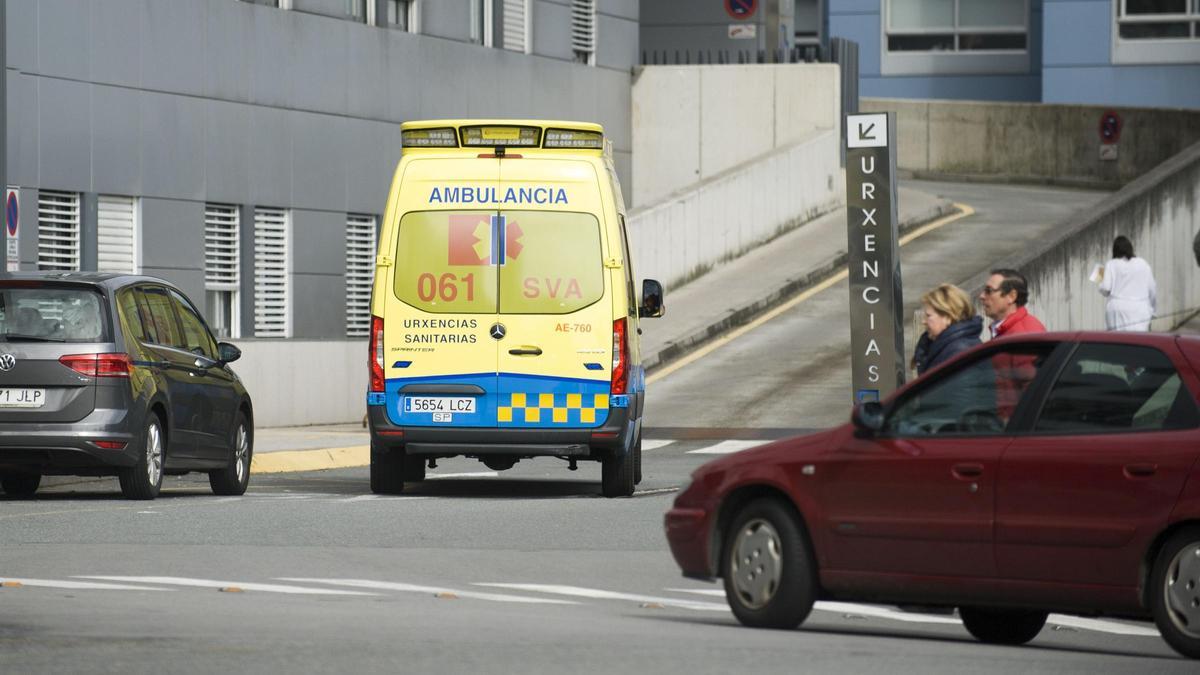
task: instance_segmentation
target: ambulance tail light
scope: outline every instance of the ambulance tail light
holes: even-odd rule
[[[383,337],[383,318],[372,315],[369,350],[370,356],[370,373],[369,392],[383,393],[385,389]]]
[[[613,356],[611,384],[610,390],[612,395],[625,394],[627,389],[629,366],[629,355],[627,335],[627,322],[625,318],[614,320],[613,329]]]

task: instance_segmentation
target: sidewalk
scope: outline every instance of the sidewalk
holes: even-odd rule
[[[823,215],[741,257],[718,266],[710,272],[677,289],[666,289],[667,314],[661,319],[642,321],[642,360],[648,371],[684,354],[706,340],[744,324],[844,266],[847,237],[845,208]],[[366,465],[369,461],[369,435],[365,428],[358,424],[256,429],[254,473],[325,469]],[[901,187],[899,204],[900,230],[907,230],[955,210],[949,201],[917,190]]]

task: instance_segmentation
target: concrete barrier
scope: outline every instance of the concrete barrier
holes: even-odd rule
[[[256,427],[267,427],[359,422],[366,413],[367,366],[368,350],[367,340],[295,340],[237,339],[231,341],[242,350],[243,356],[231,366],[241,379],[252,397]]]
[[[942,176],[1051,183],[1116,189],[1139,177],[1200,139],[1200,111],[1025,103],[902,100],[898,99],[861,99],[861,112],[896,111],[897,119],[898,168],[923,176]],[[1100,118],[1107,111],[1116,112],[1123,120],[1115,159],[1101,159]]]
[[[1111,245],[1117,234],[1130,237],[1137,255],[1147,260],[1154,271],[1158,290],[1158,311],[1151,328],[1156,331],[1170,331],[1200,311],[1200,269],[1190,249],[1193,239],[1200,230],[1200,143],[1197,143],[1088,209],[1063,222],[1056,239],[1041,243],[1031,253],[997,263],[995,267],[1011,267],[1021,271],[1030,283],[1030,309],[1051,330],[1105,330],[1105,300],[1089,277],[1093,265],[1106,262],[1111,256]],[[967,286],[978,292],[987,276],[979,276]]]
[[[632,184],[625,187],[634,207],[646,205],[782,147],[789,146],[819,130],[840,128],[839,70],[837,64],[780,64],[774,65],[646,66],[635,72],[632,95]]]
[[[627,225],[634,262],[634,272],[640,278],[657,278],[669,287],[678,286],[703,273],[717,263],[733,258],[775,237],[841,205],[844,200],[844,181],[839,164],[839,131],[832,129],[812,133],[807,139],[715,176],[656,204],[630,213]]]

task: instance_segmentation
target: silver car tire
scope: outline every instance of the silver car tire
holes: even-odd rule
[[[161,488],[163,476],[163,469],[166,456],[166,438],[160,418],[152,413],[146,422],[142,437],[139,458],[133,467],[122,469],[119,474],[119,481],[123,495],[128,499],[151,500],[157,497]]]
[[[817,578],[815,560],[806,530],[794,508],[778,499],[762,498],[753,501],[741,508],[733,517],[723,536],[723,549],[720,564],[727,600],[735,616],[744,625],[763,628],[792,629],[801,624],[811,612],[817,596]]]
[[[1149,582],[1150,604],[1154,619],[1165,641],[1180,654],[1192,658],[1200,658],[1200,528],[1190,527],[1177,532],[1163,546],[1157,555]]]

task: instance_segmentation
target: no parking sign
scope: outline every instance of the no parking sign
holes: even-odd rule
[[[20,220],[19,197],[19,190],[15,188],[7,188],[6,201],[7,271],[17,271],[19,267],[19,228]]]

